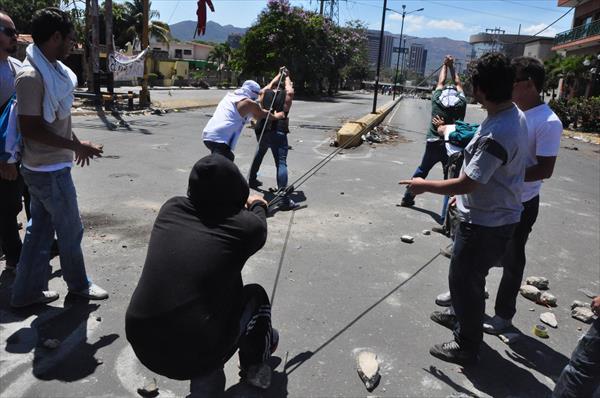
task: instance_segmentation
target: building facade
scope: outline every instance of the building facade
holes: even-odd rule
[[[380,32],[373,30],[367,30],[368,46],[368,58],[370,67],[376,68],[379,48]],[[395,36],[385,33],[383,43],[381,59],[381,68],[390,68],[392,65],[392,58],[394,42],[394,38]]]
[[[427,59],[427,51],[422,44],[415,44],[410,45],[410,50],[408,58],[407,69],[412,71],[421,76],[424,76],[426,67]]]
[[[575,11],[571,29],[567,31],[558,33],[554,39],[554,44],[552,50],[560,53],[563,55],[595,55],[600,53],[600,0],[558,0],[558,7],[575,7]]]
[[[553,57],[554,53],[552,50],[554,40],[549,38],[539,38],[531,41],[525,44],[523,55],[535,58],[543,62]]]
[[[507,34],[503,31],[499,29],[492,29],[487,32],[478,33],[470,36],[469,43],[472,44],[472,51],[471,58],[476,59],[489,52],[500,52],[510,58],[522,56],[524,53],[526,43],[536,40],[552,40],[554,38],[523,35],[517,34]]]

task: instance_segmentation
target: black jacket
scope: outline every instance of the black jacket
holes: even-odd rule
[[[256,201],[246,210],[245,205],[249,191],[247,183],[233,162],[218,154],[213,154],[198,161],[191,172],[187,197],[173,197],[162,206],[154,225],[142,274],[126,313],[126,330],[127,338],[141,362],[154,372],[175,379],[189,379],[213,369],[221,364],[224,356],[235,346],[242,309],[242,284],[241,272],[246,260],[264,245],[267,233],[266,206]]]

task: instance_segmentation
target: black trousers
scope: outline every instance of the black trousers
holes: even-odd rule
[[[496,298],[495,307],[495,314],[505,319],[512,319],[516,312],[516,301],[522,281],[526,260],[525,247],[530,233],[538,215],[539,209],[539,195],[523,203],[524,208],[519,222],[502,258],[501,263],[503,270],[502,278],[499,287]]]
[[[22,242],[20,238],[17,217],[21,210],[23,209],[22,198],[26,196],[26,209],[29,219],[29,206],[28,193],[22,177],[19,172],[17,179],[13,181],[5,180],[0,177],[0,240],[2,243],[2,250],[6,257],[6,261],[8,265],[15,266],[19,259],[22,247]]]

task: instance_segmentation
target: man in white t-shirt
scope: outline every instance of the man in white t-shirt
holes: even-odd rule
[[[497,293],[495,305],[495,316],[484,324],[484,332],[492,334],[498,334],[512,325],[511,320],[516,312],[516,300],[521,284],[526,261],[525,248],[528,237],[537,218],[539,206],[539,193],[543,180],[552,176],[560,145],[560,139],[563,129],[562,123],[554,112],[540,99],[545,77],[544,65],[538,60],[530,57],[519,57],[512,60],[512,65],[515,70],[515,82],[513,86],[513,101],[525,113],[528,129],[528,146],[531,157],[537,160],[536,164],[526,170],[525,181],[522,194],[523,210],[520,221],[502,259],[503,273],[500,285]]]

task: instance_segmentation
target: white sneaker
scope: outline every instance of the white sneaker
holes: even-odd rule
[[[103,289],[94,283],[90,283],[90,285],[85,289],[78,291],[70,291],[70,293],[87,298],[91,300],[103,300],[109,298],[108,292]]]
[[[440,306],[447,307],[452,305],[452,303],[450,291],[448,291],[438,295],[435,300],[435,303]],[[486,287],[485,292],[485,299],[489,299],[489,293]]]
[[[21,308],[37,304],[46,304],[54,301],[59,298],[59,293],[55,291],[42,291],[40,295],[36,298],[30,301],[23,303],[11,303],[11,307],[16,308]]]
[[[496,315],[483,323],[483,331],[489,334],[496,335],[500,334],[505,331],[513,325],[510,319],[505,319]]]

